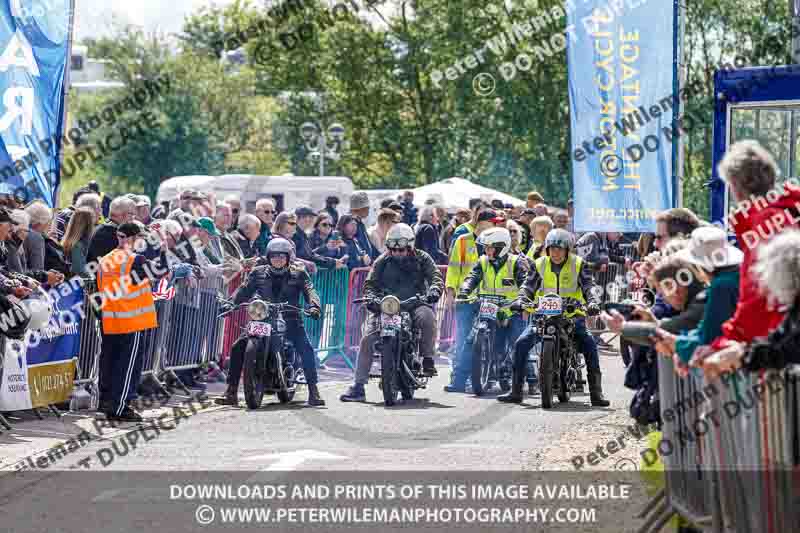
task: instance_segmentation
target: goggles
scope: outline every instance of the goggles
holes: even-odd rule
[[[405,238],[398,239],[390,239],[385,242],[386,247],[389,249],[399,249],[411,247],[413,244],[413,240]]]

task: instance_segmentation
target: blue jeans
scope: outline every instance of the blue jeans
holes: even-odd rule
[[[466,380],[471,371],[471,352],[472,346],[467,343],[467,339],[471,331],[475,316],[479,309],[479,305],[476,301],[475,303],[458,303],[455,307],[456,333],[456,339],[455,362],[451,380],[452,385],[461,388],[465,387]]]
[[[457,329],[458,339],[460,349],[456,361],[456,366],[454,370],[452,384],[454,387],[463,388],[471,372],[473,349],[473,344],[467,341],[474,319],[474,315],[477,311],[476,305],[473,314],[469,321],[469,327],[465,330]],[[495,350],[503,352],[507,350],[509,345],[513,346],[515,342],[525,327],[525,323],[519,315],[515,315],[510,318],[506,327],[498,327],[496,331],[495,344]]]
[[[580,317],[575,319],[575,338],[577,342],[579,351],[583,354],[586,361],[587,370],[590,373],[600,372],[599,361],[596,344],[594,339],[587,329],[585,318]],[[525,375],[528,355],[533,346],[541,341],[541,337],[536,333],[534,333],[532,326],[528,326],[518,339],[514,349],[514,374]]]

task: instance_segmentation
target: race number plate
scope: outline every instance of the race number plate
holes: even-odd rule
[[[562,298],[556,295],[551,296],[546,296],[539,299],[537,314],[550,316],[559,315],[562,313]]]
[[[382,336],[395,336],[397,332],[400,328],[402,323],[402,319],[400,315],[388,315],[384,314],[381,318]]]
[[[250,322],[248,325],[247,332],[249,336],[265,337],[271,335],[271,325],[267,323],[259,322]]]
[[[490,302],[482,302],[480,306],[480,317],[483,318],[496,319],[497,314],[499,307],[498,305]]]

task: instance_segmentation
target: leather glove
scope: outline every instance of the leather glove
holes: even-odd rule
[[[311,318],[315,320],[319,320],[321,316],[321,309],[315,306],[313,307],[308,308],[308,314]]]
[[[228,303],[224,303],[220,305],[220,312],[223,313],[228,313],[234,310],[236,306],[232,304]]]
[[[524,307],[522,303],[519,299],[515,299],[509,306],[509,309],[512,311],[516,313],[520,313],[524,311]]]
[[[593,302],[588,304],[587,308],[587,312],[589,316],[596,316],[600,314],[600,307],[597,303]]]
[[[432,290],[428,292],[426,299],[427,303],[432,304],[434,304],[438,302],[441,296],[441,293],[437,290]]]

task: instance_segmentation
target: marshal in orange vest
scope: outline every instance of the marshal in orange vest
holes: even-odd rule
[[[102,317],[102,326],[104,334],[124,334],[147,330],[157,327],[157,320],[155,306],[150,283],[147,278],[135,285],[131,276],[134,257],[133,253],[119,249],[115,249],[100,260],[101,268],[98,272],[97,278],[99,291],[103,294]]]

